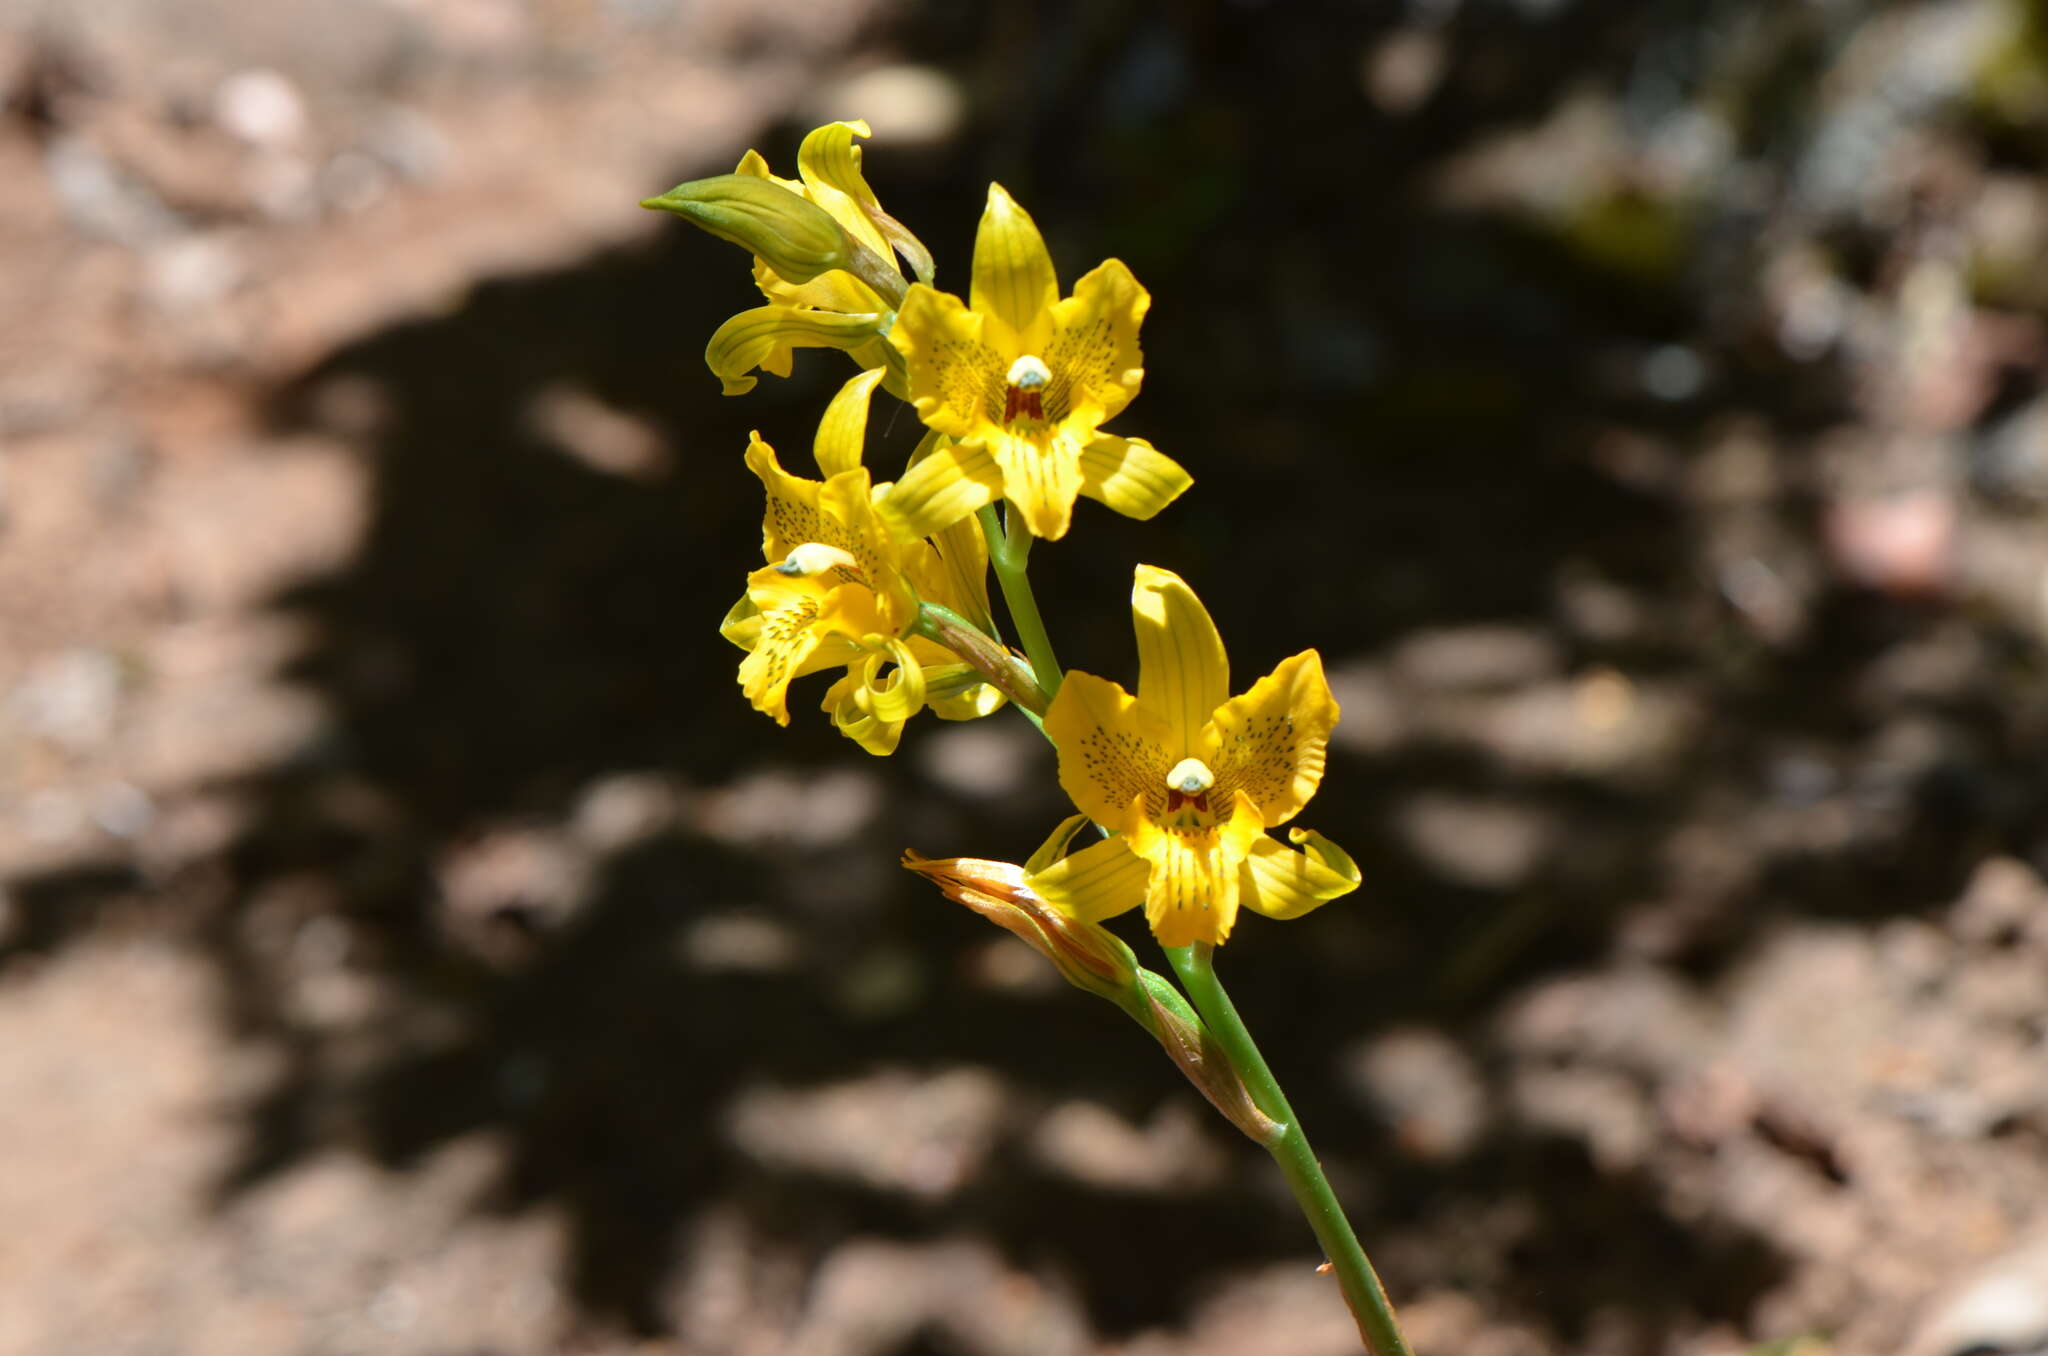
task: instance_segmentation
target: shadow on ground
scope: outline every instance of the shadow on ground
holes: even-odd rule
[[[1145,526],[1085,506],[1076,533],[1033,561],[1069,664],[1128,675],[1123,583],[1139,558],[1195,580],[1232,643],[1240,684],[1308,643],[1393,715],[1341,751],[1309,818],[1369,864],[1364,895],[1295,928],[1248,923],[1227,954],[1237,991],[1336,1169],[1368,1187],[1362,1230],[1424,1239],[1402,1255],[1419,1269],[1469,1248],[1431,1230],[1497,1196],[1528,1200],[1542,1246],[1486,1263],[1504,1290],[1486,1299],[1573,1343],[1593,1311],[1626,1311],[1645,1345],[1678,1314],[1737,1323],[1786,1266],[1764,1238],[1700,1230],[1669,1215],[1655,1182],[1597,1170],[1581,1145],[1500,1113],[1466,1152],[1418,1165],[1331,1072],[1358,1040],[1395,1022],[1440,1024],[1490,1069],[1498,1001],[1522,985],[1633,950],[1710,982],[1783,916],[1884,917],[1950,898],[1988,851],[2025,849],[2044,809],[2015,715],[1994,683],[1935,712],[1953,738],[1891,779],[1858,784],[1850,826],[1825,835],[1799,828],[1910,699],[1872,708],[1873,667],[1956,626],[1952,608],[1822,582],[1801,625],[1772,635],[1724,593],[1713,557],[1715,516],[1684,461],[1734,418],[1793,461],[1813,432],[1858,417],[1828,360],[1795,365],[1756,340],[1727,216],[1666,221],[1654,199],[1609,206],[1685,243],[1608,251],[1499,211],[1448,207],[1428,186],[1486,130],[1539,117],[1573,87],[1639,82],[1650,50],[1682,67],[1713,25],[1768,6],[1581,4],[1546,22],[1470,5],[1446,24],[1437,92],[1398,122],[1361,99],[1358,62],[1382,31],[1248,7],[1196,7],[1177,20],[1059,17],[1024,40],[934,7],[904,38],[967,76],[982,100],[958,148],[869,159],[886,203],[927,235],[958,287],[982,184],[996,173],[1040,216],[1067,277],[1114,250],[1153,288],[1146,394],[1123,419],[1195,471],[1190,499]],[[749,1086],[818,1087],[878,1067],[998,1069],[1022,1105],[1091,1098],[1139,1120],[1169,1091],[1164,1066],[1082,1000],[1023,998],[970,982],[983,933],[895,872],[896,851],[1022,853],[1060,812],[1048,783],[981,801],[951,792],[917,750],[870,761],[800,701],[788,733],[745,710],[714,627],[754,559],[758,492],[737,458],[750,427],[794,453],[841,372],[833,355],[801,354],[797,379],[725,401],[694,355],[748,291],[736,256],[681,229],[554,274],[487,282],[455,310],[359,341],[274,397],[276,429],[334,431],[337,407],[359,410],[375,501],[362,550],[346,569],[275,600],[316,637],[288,674],[325,704],[331,733],[317,748],[234,789],[258,808],[220,865],[183,884],[239,1036],[285,1053],[224,1198],[342,1143],[399,1168],[470,1130],[498,1130],[514,1149],[487,1210],[555,1202],[573,1222],[572,1290],[593,1318],[658,1333],[681,1225],[715,1202],[817,1255],[849,1236],[987,1231],[1019,1260],[1073,1276],[1103,1332],[1181,1322],[1208,1270],[1300,1256],[1300,1224],[1270,1203],[1248,1146],[1225,1187],[1145,1203],[1056,1176],[1009,1142],[964,1189],[935,1201],[763,1164],[729,1130],[732,1100]],[[279,937],[328,915],[345,921],[346,961],[391,998],[362,1024],[311,1021]],[[668,458],[622,476],[563,443],[536,413],[564,391],[653,425]],[[1429,806],[1506,806],[1533,835],[1519,865],[1476,874],[1428,843]],[[114,862],[15,885],[22,949],[49,950],[90,899],[135,885]],[[1580,758],[1565,731],[1601,693],[1668,693],[1678,713],[1635,752]],[[1674,400],[1611,378],[1616,364],[1673,344],[1703,358],[1711,378]],[[1506,671],[1442,669],[1402,647],[1423,632],[1509,638]],[[699,941],[739,917],[796,942],[756,964],[706,965]],[[1770,532],[1814,551],[1816,503],[1796,482],[1753,508]],[[1767,109],[1828,40],[1794,33],[1751,93]],[[1573,579],[1627,614],[1606,628],[1579,623]],[[1676,447],[1679,463],[1632,470],[1629,438]],[[1692,881],[1674,844],[1704,841],[1719,877]],[[870,459],[887,465],[918,432],[900,413]],[[2022,663],[2027,642],[1983,621],[1980,636]]]

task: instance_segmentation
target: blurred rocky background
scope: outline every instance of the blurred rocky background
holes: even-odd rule
[[[1248,919],[1221,959],[1425,1354],[1950,1355],[2048,1350],[2048,5],[2030,0],[1440,0],[958,5],[939,0],[0,0],[0,1151],[0,1354],[1307,1356],[1355,1350],[1349,1322],[1266,1158],[1223,1126],[1124,1020],[895,867],[898,850],[1022,857],[1062,813],[1047,753],[1021,720],[917,724],[886,762],[836,737],[801,683],[788,733],[745,709],[715,625],[757,557],[759,488],[738,462],[749,428],[795,450],[847,368],[826,352],[730,401],[698,360],[711,329],[753,295],[740,255],[634,203],[759,146],[780,169],[817,120],[870,118],[869,177],[960,289],[985,184],[998,177],[1038,216],[1066,280],[1115,253],[1152,288],[1145,393],[1116,424],[1180,458],[1198,485],[1161,520],[1134,526],[1093,507],[1033,564],[1066,661],[1129,679],[1128,572],[1141,559],[1186,573],[1217,614],[1243,679],[1307,644],[1327,656],[1346,716],[1311,823],[1360,857],[1367,888],[1300,924]],[[914,419],[878,415],[876,463],[908,451]]]

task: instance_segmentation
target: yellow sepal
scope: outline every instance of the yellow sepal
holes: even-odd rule
[[[706,364],[720,378],[724,395],[739,395],[752,389],[757,380],[748,374],[758,367],[784,377],[790,372],[790,352],[797,347],[822,347],[873,353],[885,364],[897,360],[886,342],[869,349],[883,335],[887,313],[845,314],[770,304],[738,313],[722,324],[714,334],[705,351]]]
[[[877,507],[896,536],[906,541],[932,536],[972,516],[978,509],[1003,495],[1004,474],[984,447],[945,439],[929,454],[909,467]]]
[[[1045,870],[1065,855],[1074,837],[1089,821],[1086,816],[1077,814],[1064,819],[1024,864],[1023,869],[1027,876]]]
[[[1026,351],[1041,342],[1051,308],[1059,300],[1057,276],[1041,235],[1032,219],[999,184],[991,184],[974,245],[969,304],[974,312],[996,318]]]
[[[1031,890],[1067,915],[1092,923],[1120,914],[1145,903],[1149,866],[1133,853],[1125,838],[1111,837],[1074,852],[1027,876]]]
[[[1226,701],[1229,691],[1228,661],[1220,636],[1205,607],[1178,574],[1141,564],[1135,570],[1132,606],[1139,661],[1139,703],[1164,722],[1170,733],[1166,748],[1168,766],[1190,756],[1212,761],[1215,750],[1206,746],[1202,735],[1212,713]]]
[[[828,405],[821,419],[814,443],[814,454],[822,474],[828,480],[841,473],[862,466],[867,426],[874,388],[884,375],[884,370],[878,367],[860,373],[848,380]]]
[[[1093,441],[1081,454],[1081,494],[1101,502],[1121,515],[1140,520],[1150,519],[1192,485],[1192,478],[1178,463],[1158,452],[1147,440],[1106,435]]]

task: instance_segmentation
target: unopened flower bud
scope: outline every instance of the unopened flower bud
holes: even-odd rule
[[[1113,1001],[1137,1018],[1144,1010],[1135,957],[1129,947],[1107,929],[1069,916],[1037,896],[1025,882],[1025,869],[1007,862],[966,858],[934,860],[906,850],[902,865],[932,880],[948,898],[965,905],[1008,930],[1052,961],[1067,982]]]
[[[795,285],[808,282],[824,272],[849,267],[856,245],[825,209],[765,178],[744,174],[728,174],[690,181],[641,203],[644,208],[672,212],[712,234],[748,249],[784,280]]]
[[[1005,928],[1051,960],[1068,982],[1113,1002],[1154,1036],[1182,1073],[1229,1120],[1254,1141],[1270,1148],[1287,1128],[1263,1113],[1227,1056],[1184,997],[1164,977],[1138,966],[1131,949],[1105,927],[1071,916],[1040,897],[1028,884],[1031,868],[993,860],[962,858],[935,860],[905,850],[901,864],[936,883],[947,897],[967,906]],[[1053,856],[1083,821],[1078,817],[1063,824],[1039,855]]]

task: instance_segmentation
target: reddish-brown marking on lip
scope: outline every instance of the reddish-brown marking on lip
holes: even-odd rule
[[[1007,391],[1003,423],[1013,423],[1021,412],[1042,423],[1045,419],[1040,392],[1012,386]]]
[[[1188,793],[1169,787],[1167,809],[1169,813],[1177,809],[1184,803],[1192,803],[1196,810],[1203,813],[1209,813],[1208,792]]]

